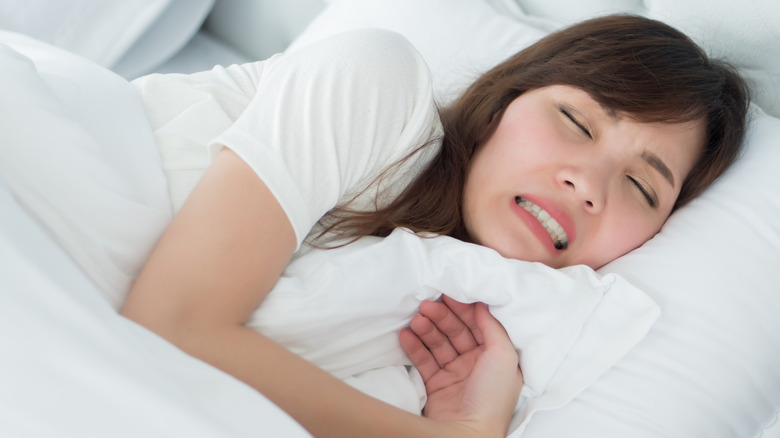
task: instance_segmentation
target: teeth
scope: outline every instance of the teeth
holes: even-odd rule
[[[563,227],[543,209],[535,204],[520,196],[516,196],[515,202],[534,216],[541,224],[550,235],[556,248],[560,250],[567,248],[569,239]]]

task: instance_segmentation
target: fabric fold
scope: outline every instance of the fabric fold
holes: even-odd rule
[[[423,300],[438,300],[444,293],[461,302],[486,302],[492,313],[503,324],[520,355],[525,382],[513,423],[515,430],[537,410],[554,408],[566,404],[641,340],[660,314],[656,303],[624,279],[614,274],[602,276],[583,265],[556,270],[541,264],[507,259],[491,249],[442,236],[436,237],[421,236],[399,228],[386,238],[365,237],[345,247],[327,250],[315,249],[291,263],[273,290],[250,318],[249,325],[339,378],[354,380],[359,374],[387,367],[410,365],[398,342],[398,331],[407,325]],[[394,388],[381,388],[384,395]],[[409,390],[398,387],[399,393]]]

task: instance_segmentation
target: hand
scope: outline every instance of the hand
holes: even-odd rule
[[[482,303],[466,304],[444,297],[442,302],[425,302],[421,304],[420,313],[413,318],[409,329],[403,330],[399,336],[402,347],[420,373],[426,386],[428,401],[423,412],[425,416],[435,420],[461,422],[487,436],[505,436],[513,410],[517,402],[522,384],[522,374],[518,366],[518,357],[504,329]]]

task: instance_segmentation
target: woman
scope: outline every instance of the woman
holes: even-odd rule
[[[244,69],[185,79],[186,87],[206,89],[226,112],[229,128],[215,133],[213,162],[198,180],[171,225],[159,242],[128,297],[123,313],[194,355],[254,386],[317,436],[504,436],[522,382],[516,355],[504,333],[483,306],[425,305],[422,310],[429,318],[402,335],[402,343],[426,381],[429,394],[426,417],[409,415],[362,395],[244,326],[246,319],[266,295],[317,221],[319,238],[387,234],[398,226],[448,235],[494,248],[506,257],[542,262],[554,267],[583,263],[596,268],[640,245],[656,233],[673,209],[689,201],[720,175],[736,158],[744,131],[747,98],[744,83],[731,69],[709,60],[687,37],[660,23],[636,17],[614,16],[588,21],[550,35],[482,76],[451,106],[440,111],[440,123],[431,98],[428,73],[417,54],[395,36],[361,34],[323,42],[302,54],[291,53]],[[139,82],[154,120],[154,79]],[[227,95],[246,93],[246,83],[256,84],[256,95],[249,104]],[[172,191],[184,179],[170,173]],[[228,76],[217,85],[210,85],[219,74]]]

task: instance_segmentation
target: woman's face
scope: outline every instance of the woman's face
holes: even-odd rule
[[[702,151],[705,125],[700,121],[678,124],[640,123],[602,107],[580,88],[556,85],[524,93],[507,107],[495,131],[476,153],[468,173],[464,191],[463,211],[466,228],[474,242],[495,249],[505,257],[540,262],[556,268],[584,263],[595,269],[643,244],[658,232],[670,213],[680,191],[681,185]]]

